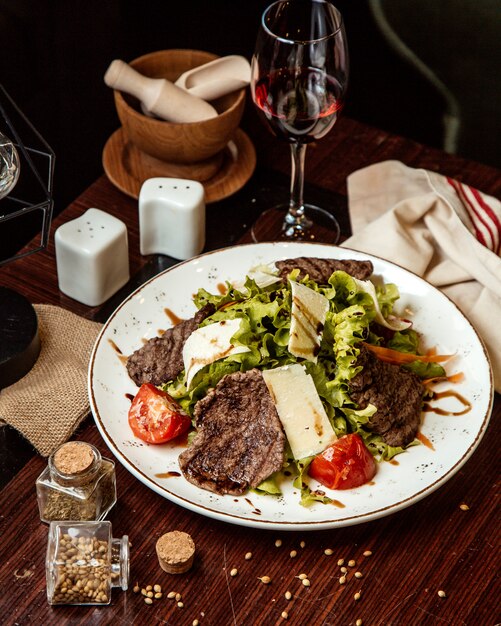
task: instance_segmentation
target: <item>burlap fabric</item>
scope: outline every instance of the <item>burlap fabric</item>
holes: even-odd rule
[[[35,304],[39,325],[39,331],[41,342],[41,351],[37,361],[31,371],[19,381],[0,392],[0,418],[23,434],[43,456],[48,456],[61,444],[70,438],[80,423],[90,413],[87,391],[87,372],[91,351],[102,325],[88,320],[56,306]]]

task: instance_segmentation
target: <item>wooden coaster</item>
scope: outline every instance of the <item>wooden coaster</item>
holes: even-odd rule
[[[176,174],[172,168],[172,164],[164,163],[141,152],[127,138],[121,127],[109,138],[104,148],[102,160],[104,169],[108,177],[113,184],[126,194],[137,199],[142,185],[146,179],[159,176],[190,178],[188,169],[183,166],[183,175]],[[237,129],[234,138],[228,145],[223,152],[221,165],[216,174],[207,180],[201,181],[205,190],[205,200],[207,204],[219,201],[231,195],[241,189],[250,178],[256,166],[256,156],[255,149],[251,141],[244,131]]]
[[[142,166],[144,170],[150,172],[150,177],[161,177],[184,178],[204,183],[214,177],[221,168],[223,160],[223,153],[222,151],[209,159],[200,162],[189,164],[166,162],[140,151],[136,150],[138,156],[140,160],[140,167]]]

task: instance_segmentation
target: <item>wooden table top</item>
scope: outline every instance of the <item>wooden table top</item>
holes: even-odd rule
[[[191,625],[195,619],[206,626],[291,624],[305,626],[354,625],[362,619],[364,626],[388,625],[487,626],[501,621],[497,605],[497,576],[499,537],[495,514],[496,491],[495,476],[501,397],[496,393],[492,418],[486,434],[470,460],[442,488],[415,505],[379,520],[337,530],[308,532],[276,532],[246,528],[209,519],[177,506],[146,488],[117,462],[118,502],[109,515],[115,538],[127,534],[131,540],[131,590],[115,590],[110,607],[51,607],[46,599],[44,562],[48,527],[39,521],[34,484],[47,461],[33,453],[0,492],[0,623],[5,624],[146,624]],[[345,197],[347,175],[360,167],[390,158],[452,176],[498,197],[501,193],[501,171],[457,158],[344,118],[325,140],[309,147],[307,157],[307,200],[332,203],[339,213],[344,235],[350,234]],[[258,171],[241,192],[223,202],[208,206],[207,249],[223,247],[244,238],[248,227],[274,194],[286,195],[289,158],[287,147],[278,143],[249,115],[245,127],[257,150]],[[0,270],[0,284],[24,293],[32,302],[57,304],[88,318],[104,321],[119,299],[91,309],[58,292],[53,242],[47,250],[13,263]],[[118,191],[103,175],[54,220],[53,229],[91,207],[104,209],[125,221],[129,233],[131,289],[163,266],[160,259],[140,257],[138,246],[137,202]],[[190,573],[174,577],[159,570],[154,543],[162,533],[175,528],[192,534],[199,553]],[[148,607],[132,589],[136,581],[141,585],[160,583],[166,593],[173,590],[183,595],[183,609],[165,597]],[[107,456],[112,456],[89,416],[75,436],[95,444]],[[357,561],[341,586],[338,559]],[[307,572],[312,586],[304,587],[296,576]],[[270,576],[272,583],[264,586],[257,577]],[[364,575],[360,579],[353,577],[356,569]],[[284,598],[286,590],[292,593],[291,601]],[[238,568],[238,576],[230,576],[231,569]],[[250,561],[243,558],[247,552],[253,552]]]

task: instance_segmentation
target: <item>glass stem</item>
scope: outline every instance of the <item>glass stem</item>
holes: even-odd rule
[[[298,226],[304,221],[304,204],[303,199],[304,177],[304,164],[305,160],[306,144],[299,142],[291,143],[291,181],[289,209],[285,219],[287,225]]]

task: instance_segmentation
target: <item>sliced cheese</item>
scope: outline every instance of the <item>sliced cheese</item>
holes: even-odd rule
[[[185,343],[183,349],[183,359],[186,376],[186,384],[188,389],[194,377],[202,368],[216,361],[229,356],[249,351],[248,347],[240,346],[236,346],[231,343],[231,338],[238,330],[240,326],[240,319],[233,319],[231,320],[225,320],[196,329],[188,338]]]
[[[273,400],[295,459],[302,459],[319,453],[336,440],[336,436],[328,418],[311,376],[298,363],[270,370],[264,370],[262,374]]]
[[[276,283],[282,282],[281,277],[277,275],[277,270],[272,268],[268,265],[261,264],[250,269],[247,273],[247,277],[253,279],[258,287],[264,288]],[[245,281],[234,281],[231,285],[242,292],[246,292]]]
[[[327,313],[329,309],[329,300],[321,294],[298,282],[290,281],[292,296],[291,323],[288,347],[289,352],[295,356],[316,363]]]
[[[386,319],[381,312],[375,286],[370,280],[362,281],[353,277],[352,277],[359,288],[367,293],[372,297],[376,313],[375,321],[382,326],[395,331],[400,331],[409,328],[413,323],[405,320],[404,320],[392,315]]]
[[[247,275],[254,280],[259,287],[263,288],[281,281],[281,277],[277,275],[276,269],[272,269],[267,265],[258,265],[250,270]]]

